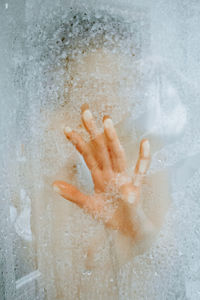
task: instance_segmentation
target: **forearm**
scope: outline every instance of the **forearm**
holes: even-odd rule
[[[106,235],[104,230],[101,234],[94,237],[88,249],[86,263],[87,268],[91,268],[95,267],[94,257],[103,243],[104,239],[108,239],[108,236],[110,236],[112,241],[110,245],[112,248],[113,258],[111,259],[116,259],[119,267],[133,258],[133,257],[143,253],[150,248],[155,237],[157,232],[156,227],[152,223],[147,217],[142,209],[137,208],[137,218],[136,215],[136,210],[132,218],[132,230],[130,230],[129,225],[124,221],[124,231],[121,227],[120,230],[113,230],[112,228],[108,229],[108,235]]]
[[[132,220],[133,228],[135,228],[136,229],[134,238],[136,243],[146,240],[152,239],[152,237],[154,237],[158,231],[158,229],[146,215],[142,207],[140,205],[135,208],[134,209]]]
[[[137,207],[137,210],[134,209],[134,211],[132,214],[132,230],[127,233],[121,230],[116,232],[117,231],[110,232],[113,236],[114,240],[114,249],[119,266],[120,266],[132,259],[135,256],[142,254],[149,249],[152,245],[158,231],[159,230],[151,221],[146,215],[141,207]]]

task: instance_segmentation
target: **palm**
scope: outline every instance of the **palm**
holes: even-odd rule
[[[94,185],[94,195],[86,195],[81,192],[75,187],[63,181],[58,181],[54,182],[54,188],[65,198],[75,203],[79,206],[83,208],[95,218],[103,220],[106,226],[120,231],[126,234],[134,234],[134,230],[132,224],[133,212],[139,201],[140,188],[142,183],[142,177],[146,172],[149,164],[150,156],[149,142],[143,139],[140,146],[140,151],[138,160],[135,169],[133,180],[126,174],[126,159],[124,151],[120,143],[111,119],[108,117],[104,117],[104,131],[101,135],[92,116],[87,106],[82,108],[82,120],[84,125],[90,136],[90,142],[86,143],[82,137],[77,132],[73,131],[68,127],[65,130],[66,137],[72,142],[83,157],[91,173]]]

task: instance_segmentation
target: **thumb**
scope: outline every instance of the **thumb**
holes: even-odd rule
[[[86,206],[88,198],[88,196],[82,193],[74,186],[63,181],[55,181],[53,184],[53,188],[55,192],[59,193],[62,197],[76,204],[80,207],[82,207]]]

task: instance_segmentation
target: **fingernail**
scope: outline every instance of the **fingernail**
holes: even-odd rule
[[[72,132],[72,129],[69,127],[65,127],[64,130],[65,133],[67,134]]]
[[[92,114],[89,109],[86,109],[83,114],[83,117],[85,121],[88,121],[92,119]]]
[[[104,115],[103,120],[103,122],[107,119],[109,118],[110,120],[110,116],[108,115]]]
[[[142,147],[143,145],[143,153],[144,157],[148,157],[150,153],[150,144],[148,140],[146,140],[144,141]]]
[[[104,124],[105,128],[110,129],[111,129],[115,126],[113,126],[113,122],[112,119],[108,118],[106,118],[104,122]]]
[[[53,185],[53,189],[56,193],[60,193],[60,190],[58,186],[57,185]]]
[[[128,201],[131,205],[132,204],[135,202],[135,194],[131,192],[128,197]]]
[[[89,104],[88,103],[84,103],[81,107],[81,111],[82,113],[87,109],[89,109]]]

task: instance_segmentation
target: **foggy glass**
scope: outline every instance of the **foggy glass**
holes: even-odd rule
[[[22,0],[15,2],[2,0],[0,4],[0,43],[1,155],[0,250],[0,299],[171,299],[190,299],[195,300],[200,298],[200,200],[200,154],[199,89],[200,3],[194,0],[144,1],[82,1]],[[52,182],[57,179],[66,180],[66,170],[70,172],[71,162],[76,164],[76,179],[69,173],[70,181],[86,192],[91,192],[93,188],[91,176],[83,160],[63,135],[63,126],[70,126],[85,134],[79,126],[81,105],[88,101],[99,126],[105,112],[111,115],[121,142],[126,151],[131,173],[135,164],[140,140],[146,136],[152,143],[152,157],[147,181],[152,182],[152,190],[144,185],[144,194],[154,206],[146,206],[147,211],[157,210],[164,215],[159,234],[149,249],[132,257],[128,262],[120,265],[115,250],[114,242],[102,225],[83,212],[80,208],[56,195],[52,189]],[[93,35],[96,39],[99,24],[109,31],[102,45],[118,58],[116,75],[104,82],[104,78],[96,78],[103,82],[96,94],[88,94],[88,88],[94,89],[89,76],[84,88],[81,84],[83,78],[73,76],[79,69],[79,65],[66,70],[64,61],[70,50],[71,60],[80,62],[86,48],[97,49],[97,43],[91,46]],[[85,264],[87,248],[94,237],[101,236],[103,231],[103,237],[95,258],[96,268],[88,269]],[[90,34],[79,36],[81,26],[73,17],[75,12],[88,13],[84,16],[86,33],[89,25]],[[125,20],[124,26],[119,29],[121,36],[116,34],[117,28],[107,21],[107,12],[118,20]],[[117,98],[117,102],[113,102],[112,107],[100,101],[103,93],[109,100]],[[163,199],[169,206],[165,213],[160,209]],[[115,93],[108,87],[111,82],[115,87]],[[118,47],[112,47],[113,38]],[[79,98],[80,85],[82,93]],[[115,68],[111,63],[110,69]]]

